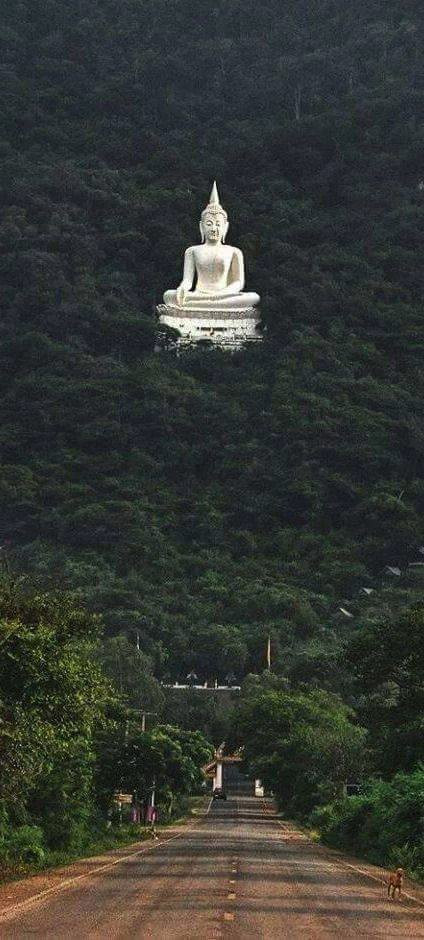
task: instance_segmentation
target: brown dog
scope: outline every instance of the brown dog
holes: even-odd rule
[[[388,897],[393,900],[395,897],[396,891],[398,891],[398,896],[400,899],[403,883],[403,868],[399,868],[395,871],[390,873],[389,877],[388,888]]]

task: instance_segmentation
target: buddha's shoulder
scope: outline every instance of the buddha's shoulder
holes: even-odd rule
[[[204,245],[206,244],[198,243],[200,244],[189,246],[185,251],[185,255],[187,256],[193,254],[201,254],[206,252],[208,246]]]
[[[226,245],[222,246],[227,250],[228,253],[233,255],[235,254],[242,257],[244,255],[243,254],[240,248],[230,245]]]

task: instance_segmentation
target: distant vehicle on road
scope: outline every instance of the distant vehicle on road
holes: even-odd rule
[[[225,800],[227,799],[227,795],[223,788],[219,787],[218,787],[213,790],[213,795],[212,793],[213,800]]]

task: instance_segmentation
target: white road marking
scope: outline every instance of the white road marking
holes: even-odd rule
[[[79,875],[65,879],[58,884],[42,891],[23,901],[11,906],[5,910],[0,911],[0,923],[12,919],[15,915],[25,911],[40,902],[45,898],[59,893],[71,887],[81,881],[103,872],[111,869],[117,865],[125,862],[158,848],[171,842],[196,829],[199,823],[189,828],[185,828],[181,831],[167,839],[159,840],[153,844],[143,846],[143,848],[93,869],[89,872],[85,872]],[[212,803],[211,799],[204,816],[208,815]]]
[[[338,864],[355,872],[367,877],[380,885],[387,887],[387,883],[383,877],[375,875],[366,870],[345,861],[341,858],[337,858],[334,862],[329,861],[329,866],[334,868]],[[402,893],[403,897],[424,908],[424,902],[420,900],[415,896],[403,891]],[[274,820],[285,832],[290,831],[280,820],[276,819]],[[302,837],[308,842],[306,835]]]

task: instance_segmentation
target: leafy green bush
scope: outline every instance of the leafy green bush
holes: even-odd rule
[[[332,846],[346,849],[365,856],[374,862],[386,865],[400,865],[419,878],[424,877],[424,765],[419,765],[412,773],[399,773],[390,781],[368,780],[361,794],[336,801],[326,806],[315,809],[309,818],[312,826],[319,828],[323,841]]]
[[[38,826],[24,825],[11,832],[7,841],[7,854],[10,859],[14,861],[22,861],[29,864],[34,864],[41,865],[45,860],[46,854],[44,846],[44,834],[42,829]]]

